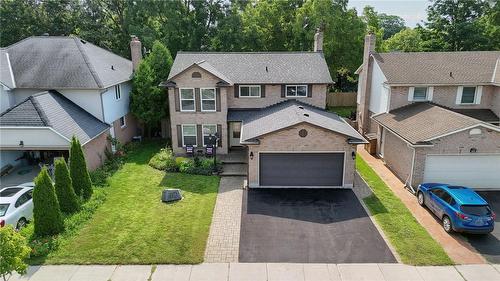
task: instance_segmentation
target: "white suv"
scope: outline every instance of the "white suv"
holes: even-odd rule
[[[33,217],[33,204],[32,197],[33,187],[30,184],[8,187],[0,189],[0,228],[8,224],[13,225],[18,230],[25,226]]]

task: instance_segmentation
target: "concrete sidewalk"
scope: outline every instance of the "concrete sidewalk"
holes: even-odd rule
[[[206,263],[197,265],[159,265],[155,266],[143,265],[127,265],[113,266],[91,265],[71,265],[39,266],[30,267],[27,275],[21,277],[17,275],[9,277],[9,281],[27,280],[34,281],[168,281],[324,281],[356,281],[360,280],[381,281],[400,281],[404,280],[421,281],[500,281],[500,265],[481,264],[449,266],[428,266],[418,267],[399,264],[336,264],[250,263]]]

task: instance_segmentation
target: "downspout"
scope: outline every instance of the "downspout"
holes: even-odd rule
[[[411,168],[410,173],[406,181],[405,182],[405,186],[412,194],[416,194],[416,192],[411,183],[412,183],[414,167],[415,159],[415,155],[416,153],[415,148],[409,145],[408,146],[413,150],[412,157]]]

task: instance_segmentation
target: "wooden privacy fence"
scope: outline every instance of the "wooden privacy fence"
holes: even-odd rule
[[[357,93],[355,92],[329,92],[328,94],[327,92],[327,97],[326,102],[327,106],[333,106],[331,107],[342,106],[356,106]]]

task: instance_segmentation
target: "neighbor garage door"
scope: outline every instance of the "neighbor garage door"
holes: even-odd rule
[[[259,172],[260,186],[342,186],[343,180],[344,153],[260,153]]]
[[[500,189],[500,155],[427,155],[424,173],[424,182],[433,182],[446,183],[484,189]]]

